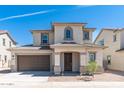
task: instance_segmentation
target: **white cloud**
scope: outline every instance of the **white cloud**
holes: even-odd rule
[[[42,11],[30,13],[18,15],[12,16],[1,18],[0,17],[0,21],[5,21],[6,20],[18,18],[30,16],[41,14],[44,14],[55,11],[56,10],[44,10],[46,11]]]

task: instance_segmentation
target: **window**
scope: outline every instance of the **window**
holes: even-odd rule
[[[12,56],[12,60],[14,60],[15,56],[13,54]]]
[[[109,55],[108,54],[107,59],[108,64],[111,64],[111,56]]]
[[[66,38],[69,39],[71,38],[71,31],[70,30],[66,30]]]
[[[48,34],[44,33],[42,34],[41,35],[41,43],[44,44],[48,44]]]
[[[113,37],[113,42],[116,42],[117,38],[117,36],[115,34]]]
[[[64,35],[64,39],[67,40],[72,40],[73,38],[73,33],[72,28],[68,27],[66,27],[65,30]]]
[[[3,46],[5,46],[5,39],[3,37]]]
[[[9,43],[10,48],[12,45],[11,40]]]
[[[85,31],[83,33],[83,40],[89,40],[89,32]]]
[[[104,45],[104,39],[100,41],[99,40],[98,45]]]
[[[92,52],[90,52],[89,55],[89,60],[91,61],[95,61],[96,59],[96,53]]]
[[[0,56],[0,62],[1,60],[1,54]]]
[[[4,61],[7,62],[7,56],[5,55],[4,57]]]

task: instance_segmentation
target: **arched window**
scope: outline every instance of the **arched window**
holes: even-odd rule
[[[72,40],[73,38],[73,31],[71,27],[66,27],[64,31],[64,39],[67,40]]]

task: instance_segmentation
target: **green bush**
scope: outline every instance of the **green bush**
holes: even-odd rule
[[[88,73],[95,73],[97,68],[97,63],[94,61],[89,61],[87,66],[86,67]]]

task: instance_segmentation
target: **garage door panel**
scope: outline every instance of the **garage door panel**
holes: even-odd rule
[[[27,55],[23,56],[25,55],[21,55],[17,57],[18,59],[18,70],[21,71],[29,70],[31,71],[35,70],[33,71],[38,70],[50,70],[50,55]]]

